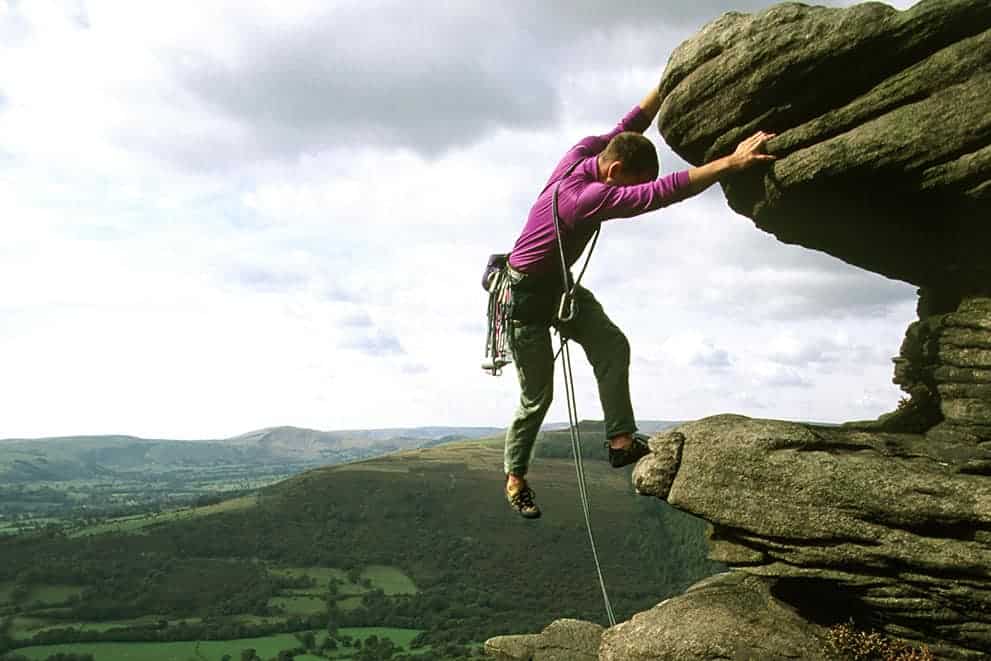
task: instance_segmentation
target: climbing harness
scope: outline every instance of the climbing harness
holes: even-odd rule
[[[588,493],[581,451],[582,447],[568,339],[559,327],[557,328],[560,345],[557,355],[563,355],[562,365],[564,377],[572,448],[576,470],[580,499],[594,561],[607,616],[610,626],[616,626],[616,620],[606,587],[591,525]],[[561,297],[557,314],[558,320],[563,323],[570,321],[576,316],[575,295],[581,279],[587,267],[601,229],[601,223],[596,229],[584,264],[577,279],[569,286],[570,276],[565,256],[558,212],[558,190],[561,182],[583,159],[579,159],[556,184],[552,198],[552,211],[561,263],[564,292]]]
[[[487,327],[484,357],[480,367],[494,376],[501,375],[503,367],[512,362],[513,351],[511,325],[513,308],[512,285],[514,281],[508,262],[509,254],[491,254],[488,260],[482,278],[482,286],[489,294],[487,313]],[[563,290],[555,317],[562,322],[572,321],[576,315],[575,293],[587,267],[602,225],[597,226],[584,264],[577,279],[572,282],[571,275],[567,268],[562,246],[557,208],[557,195],[560,182],[574,171],[576,166],[585,159],[580,158],[569,167],[555,185],[552,201],[554,221],[563,271]],[[562,348],[554,356],[555,362],[561,354]]]

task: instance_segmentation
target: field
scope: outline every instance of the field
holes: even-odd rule
[[[219,660],[227,653],[234,659],[239,659],[242,650],[253,648],[263,660],[276,656],[279,651],[301,647],[299,639],[294,634],[281,634],[260,638],[250,638],[227,641],[189,641],[162,643],[83,643],[37,646],[18,649],[16,652],[34,661],[43,661],[49,656],[60,652],[90,653],[99,661],[187,661],[191,659]],[[421,632],[416,630],[370,627],[366,628],[341,628],[338,637],[350,636],[361,641],[373,635],[381,639],[387,638],[409,652],[409,643]],[[332,658],[345,660],[353,657],[353,648],[341,647],[335,652],[329,652]],[[311,655],[299,655],[294,658],[298,661],[320,661],[323,657]],[[326,632],[313,631],[319,645],[326,637]]]
[[[335,592],[337,604],[341,609],[352,610],[361,604],[361,596],[375,589],[382,590],[385,595],[411,595],[417,593],[417,588],[412,579],[396,567],[380,565],[370,565],[361,570],[357,577],[357,582],[353,582],[347,573],[340,569],[323,567],[298,567],[273,569],[273,573],[293,578],[308,577],[314,581],[313,587],[286,589],[281,595],[270,600],[268,605],[281,607],[286,615],[299,615],[303,616],[324,612],[326,608],[326,599],[331,588]]]
[[[99,523],[78,528],[73,530],[69,533],[69,537],[77,537],[107,533],[141,533],[145,528],[183,520],[199,516],[203,516],[252,507],[257,503],[257,497],[252,495],[229,499],[218,503],[196,507],[184,507],[162,512],[140,514],[110,519]]]
[[[414,594],[418,591],[416,586],[408,576],[396,567],[377,565],[370,565],[363,570],[361,574],[362,579],[367,579],[374,587],[382,589],[385,595]]]
[[[179,619],[171,618],[163,618],[154,615],[120,620],[92,621],[63,621],[48,619],[40,617],[16,617],[12,619],[11,635],[14,640],[29,642],[35,634],[49,630],[69,628],[85,631],[96,631],[103,632],[112,630],[153,625],[163,620],[167,622],[169,626],[175,626],[182,622],[191,623],[202,622],[201,618],[191,617]],[[278,618],[259,618],[264,621],[274,621]],[[247,622],[249,618],[238,618]]]
[[[310,594],[315,593],[326,594],[332,582],[342,583],[345,587],[339,588],[342,594],[347,592],[347,586],[352,584],[348,579],[347,573],[340,569],[329,567],[284,567],[271,569],[272,573],[293,578],[308,577],[314,581],[314,586],[310,588],[302,588],[292,591],[298,594]],[[363,591],[359,587],[354,586],[352,594],[357,594]]]
[[[108,474],[101,478],[12,480],[5,482],[2,476],[5,468],[9,469],[11,449],[0,444],[0,535],[20,534],[53,526],[78,534],[84,527],[89,535],[95,532],[139,530],[145,526],[173,519],[149,519],[157,515],[161,517],[179,511],[194,511],[205,505],[262,488],[324,463],[307,462],[264,465],[201,465],[164,471],[152,465],[142,467],[148,469]],[[47,454],[57,454],[55,449],[47,448]],[[107,524],[93,527],[94,522]]]
[[[414,594],[418,591],[412,580],[396,566],[370,565],[357,572],[358,582],[351,582],[348,572],[332,567],[280,567],[269,569],[273,574],[295,578],[307,577],[314,581],[311,587],[286,589],[268,602],[270,606],[277,607],[281,615],[268,617],[247,615],[238,616],[235,621],[254,624],[281,621],[286,617],[316,615],[327,611],[327,597],[332,585],[336,586],[339,607],[352,610],[361,604],[362,595],[377,589],[387,595]],[[139,627],[166,621],[172,626],[180,622],[197,623],[203,620],[194,617],[178,619],[152,615],[129,619],[102,621],[69,621],[45,615],[54,615],[73,599],[80,596],[82,590],[79,586],[35,585],[19,601],[18,610],[20,614],[12,619],[11,635],[16,640],[30,640],[35,634],[53,629],[72,628],[87,631],[106,631],[117,628]],[[11,606],[14,583],[0,583],[0,606]]]

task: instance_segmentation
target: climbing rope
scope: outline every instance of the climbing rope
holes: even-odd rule
[[[598,555],[590,519],[589,500],[581,450],[581,443],[571,368],[570,355],[567,338],[561,337],[561,346],[564,356],[562,363],[565,378],[572,446],[580,498],[593,557],[607,616],[610,626],[616,626],[616,620],[606,587]]]
[[[591,523],[588,493],[581,450],[582,448],[572,369],[568,339],[558,327],[560,346],[555,358],[563,354],[562,366],[564,377],[573,455],[576,469],[578,487],[582,509],[598,578],[607,616],[610,626],[616,626],[616,621],[605,583],[598,555]],[[580,281],[587,267],[601,228],[600,224],[596,229],[584,265],[575,281],[569,287],[570,275],[566,261],[561,234],[557,200],[560,182],[574,170],[580,159],[569,168],[555,186],[552,198],[552,211],[562,269],[564,289],[558,308],[558,319],[562,322],[573,320],[575,313],[575,294]]]

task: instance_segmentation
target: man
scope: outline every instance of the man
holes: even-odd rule
[[[554,325],[563,335],[581,344],[594,371],[605,419],[609,461],[614,468],[632,464],[649,452],[644,437],[636,433],[628,382],[630,347],[624,334],[611,322],[589,290],[579,286],[575,293],[576,315],[572,321],[560,322],[555,316],[564,285],[552,208],[554,189],[558,186],[558,213],[565,257],[569,269],[573,265],[602,221],[639,215],[695,195],[726,175],[775,158],[761,151],[773,134],[759,132],[739,144],[734,153],[706,164],[657,179],[658,163],[655,148],[642,134],[656,116],[661,104],[658,89],[652,89],[636,108],[630,111],[609,134],[587,137],[570,149],[558,164],[533,207],[509,258],[512,301],[511,345],[521,391],[520,404],[506,435],[504,464],[507,498],[512,508],[528,519],[541,516],[525,478],[538,432],[552,400],[554,358],[549,330]]]

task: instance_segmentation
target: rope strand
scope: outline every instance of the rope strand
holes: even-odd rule
[[[616,626],[616,621],[605,583],[592,529],[587,487],[581,450],[580,428],[579,428],[573,377],[567,338],[559,334],[561,345],[559,353],[563,352],[562,366],[564,374],[572,447],[576,470],[580,499],[594,561],[607,616],[610,626]]]
[[[558,327],[560,347],[554,359],[563,354],[562,365],[564,376],[573,454],[575,463],[579,494],[587,531],[608,621],[611,626],[616,626],[616,621],[605,583],[596,547],[591,521],[587,485],[581,453],[581,441],[571,361],[568,340]],[[567,318],[558,320],[563,321],[572,319],[574,314],[574,297],[581,279],[587,268],[601,229],[601,224],[597,227],[583,267],[579,273],[578,278],[571,282],[562,240],[558,210],[558,191],[561,181],[568,176],[583,159],[579,160],[572,164],[555,186],[552,196],[552,211],[562,272],[563,293],[558,310],[559,315],[568,314]]]

